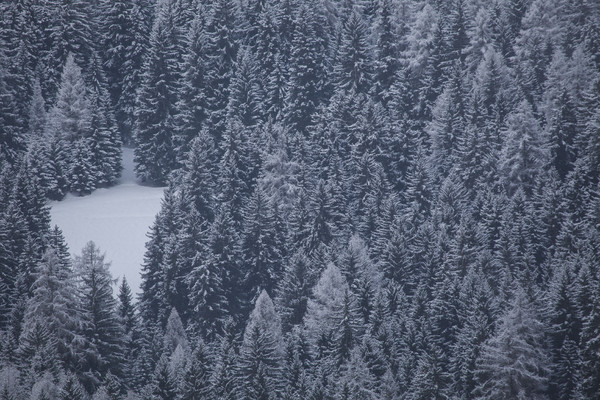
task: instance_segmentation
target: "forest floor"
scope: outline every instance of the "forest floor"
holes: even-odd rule
[[[105,261],[111,262],[111,271],[114,278],[121,278],[125,276],[134,293],[140,293],[139,286],[141,282],[140,272],[147,239],[146,235],[159,210],[164,188],[144,186],[136,181],[134,170],[133,149],[123,148],[123,168],[122,176],[118,184],[109,188],[96,190],[89,196],[80,197],[69,194],[61,201],[51,203],[52,226],[57,225],[62,230],[72,255],[77,255],[88,241],[93,240],[101,251],[106,253]]]

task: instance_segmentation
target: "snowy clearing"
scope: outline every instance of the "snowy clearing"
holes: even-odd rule
[[[111,262],[111,270],[113,277],[118,278],[125,276],[134,293],[139,293],[141,280],[140,271],[145,250],[146,234],[160,208],[164,188],[143,186],[136,182],[133,166],[133,149],[123,148],[123,173],[119,184],[107,189],[97,189],[90,196],[79,197],[69,194],[61,202],[51,202],[52,225],[58,225],[62,231],[72,254],[79,254],[86,243],[91,239],[106,255],[105,261]]]

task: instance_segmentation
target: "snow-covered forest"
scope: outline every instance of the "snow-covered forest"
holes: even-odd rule
[[[259,400],[600,399],[600,1],[591,0],[8,0],[0,2],[0,399],[13,400]],[[135,298],[125,280],[116,287],[102,249],[91,241],[82,249],[68,249],[60,227],[50,226],[49,201],[111,187],[120,179],[122,144],[134,146],[137,178],[146,185],[166,186],[162,206],[149,232],[143,264],[141,293]]]

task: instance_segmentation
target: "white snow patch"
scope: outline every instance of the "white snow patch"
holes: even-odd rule
[[[90,240],[94,241],[101,251],[106,253],[105,261],[111,262],[111,270],[113,277],[118,278],[125,276],[134,293],[140,293],[141,278],[140,273],[147,239],[146,235],[156,215],[159,211],[164,188],[143,186],[136,181],[134,172],[133,149],[123,148],[123,172],[119,184],[106,189],[97,189],[90,196],[79,197],[69,194],[60,202],[50,202],[52,225],[57,225],[62,230],[72,255],[80,254],[83,247]]]

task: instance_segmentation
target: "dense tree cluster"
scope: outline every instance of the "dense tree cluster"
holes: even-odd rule
[[[62,1],[38,0],[31,3],[11,2],[1,5],[0,104],[0,395],[6,398],[57,399],[282,399],[595,399],[600,391],[600,8],[594,0],[162,0]],[[136,172],[141,181],[167,186],[161,210],[150,229],[142,271],[142,291],[136,303],[125,281],[115,299],[106,261],[92,242],[72,261],[59,230],[50,228],[45,198],[61,198],[68,189],[81,194],[114,182],[119,172],[119,142],[135,144]]]

